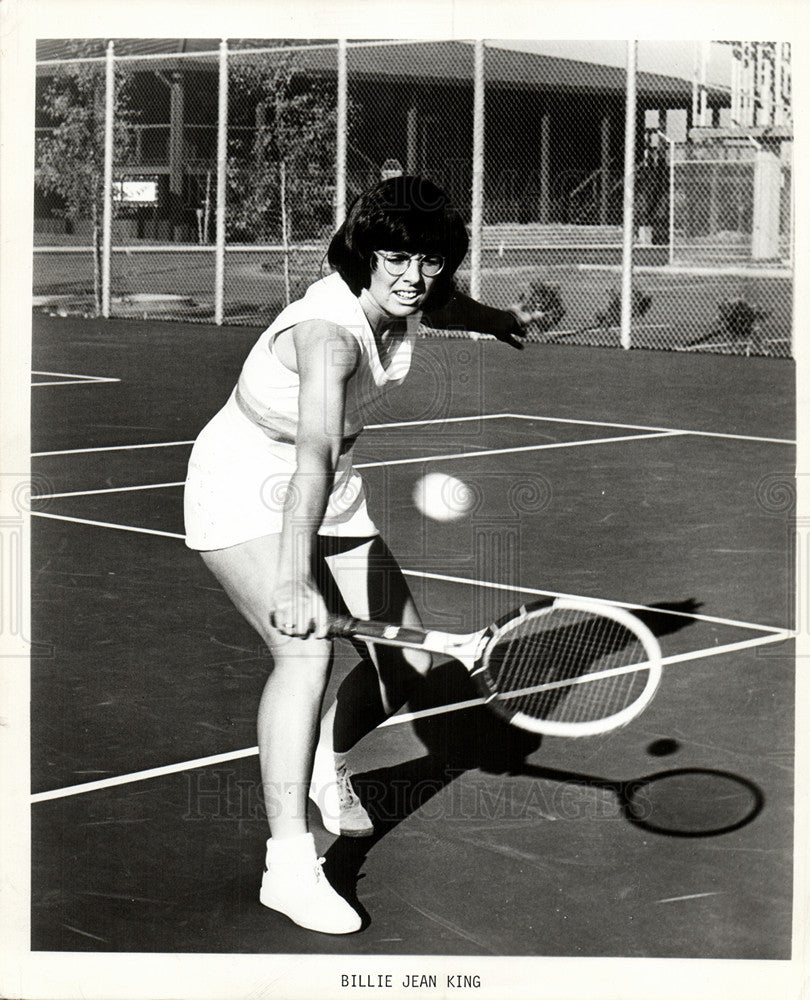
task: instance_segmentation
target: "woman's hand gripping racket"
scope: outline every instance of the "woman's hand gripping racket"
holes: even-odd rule
[[[330,633],[334,636],[444,654],[459,660],[468,670],[488,706],[508,722],[526,730],[547,735],[574,737],[596,735],[623,726],[642,712],[650,702],[661,678],[661,653],[657,640],[644,623],[623,609],[600,603],[561,598],[522,607],[478,632],[464,635],[343,618],[335,619]]]

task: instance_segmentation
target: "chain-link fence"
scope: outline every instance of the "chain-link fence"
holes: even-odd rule
[[[475,45],[463,42],[287,43],[250,40],[193,44],[181,53],[158,41],[117,42],[105,60],[103,43],[54,43],[39,63],[34,302],[53,312],[100,311],[113,316],[170,317],[261,326],[324,272],[327,241],[353,197],[383,176],[403,171],[428,175],[445,188],[471,224],[476,166],[483,179],[478,250],[463,263],[458,280],[494,306],[521,305],[544,314],[530,329],[530,339],[563,344],[619,345],[623,275],[624,125],[627,75],[622,69],[554,59],[487,43],[477,76]],[[753,136],[700,137],[644,127],[646,116],[689,118],[693,95],[689,82],[644,72],[638,75],[630,344],[638,347],[789,356],[791,352],[791,143],[764,144]],[[104,234],[105,140],[111,146],[112,222]],[[719,121],[729,95],[710,91],[703,98]],[[483,96],[483,127],[478,149],[475,142],[477,87]],[[115,125],[105,133],[111,103]]]

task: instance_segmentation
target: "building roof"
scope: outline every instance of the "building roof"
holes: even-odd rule
[[[471,81],[473,73],[473,45],[462,41],[432,41],[398,42],[384,40],[375,42],[348,42],[349,73],[371,80],[389,80],[393,78],[450,83]],[[573,93],[624,93],[627,76],[623,68],[555,57],[535,53],[488,46],[486,50],[486,79],[489,86]],[[115,53],[120,56],[147,56],[152,69],[211,68],[211,58],[219,49],[218,39],[115,39]],[[241,50],[257,48],[283,50],[280,46],[295,46],[303,69],[322,75],[331,75],[336,70],[336,47],[334,41],[295,40],[287,44],[275,39],[229,39],[230,49]],[[83,56],[103,56],[107,39],[39,40],[37,44],[38,74],[47,75],[47,63]],[[666,96],[683,102],[691,99],[692,84],[680,78],[640,71],[637,75],[637,92],[644,97]],[[721,89],[710,88],[710,100],[726,97]]]

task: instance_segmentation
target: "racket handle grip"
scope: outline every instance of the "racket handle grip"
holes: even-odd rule
[[[384,644],[420,646],[425,642],[426,633],[424,629],[393,625],[388,623],[359,620],[355,618],[343,616],[335,616],[332,620],[329,630],[329,636],[351,639],[356,638],[373,641],[377,640]]]
[[[352,638],[356,631],[359,623],[357,619],[347,616],[334,616],[331,621],[329,626],[328,635],[333,638]]]

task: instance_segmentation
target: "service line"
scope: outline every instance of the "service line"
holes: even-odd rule
[[[670,431],[662,431],[657,433],[646,433],[605,438],[598,438],[567,442],[559,442],[457,453],[424,456],[416,458],[400,459],[361,463],[354,463],[354,467],[358,469],[433,462],[554,449],[590,446],[594,445],[675,436],[684,432]],[[164,483],[137,485],[81,491],[35,495],[31,500],[40,500],[154,489],[184,486],[184,481]]]
[[[451,454],[446,454],[414,458],[362,463],[354,463],[357,469],[452,460],[555,449],[590,446],[602,444],[675,436],[687,432],[671,431],[661,431],[657,433],[647,433],[604,438],[589,439],[569,442],[559,442],[485,450]]]

